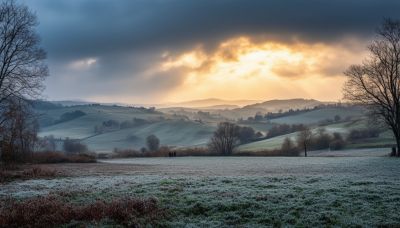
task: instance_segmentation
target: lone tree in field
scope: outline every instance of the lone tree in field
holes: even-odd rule
[[[215,131],[213,136],[209,144],[209,149],[214,152],[224,155],[228,155],[232,154],[239,141],[238,134],[239,127],[236,125],[232,123],[227,122],[223,122],[218,124],[217,130]]]
[[[298,133],[297,138],[298,147],[304,150],[304,156],[307,157],[307,151],[310,146],[312,138],[312,131],[307,127],[306,126],[303,130]]]
[[[155,135],[151,135],[146,138],[146,142],[147,146],[150,151],[157,151],[159,149],[160,141]]]
[[[397,152],[400,156],[400,20],[385,19],[381,26],[378,28],[376,38],[368,47],[370,55],[361,65],[352,65],[344,72],[348,79],[344,88],[344,94],[346,99],[355,103],[364,105],[369,108],[372,115],[387,125],[392,131],[397,143]]]

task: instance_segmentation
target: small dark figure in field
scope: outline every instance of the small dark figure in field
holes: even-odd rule
[[[176,152],[170,152],[168,153],[169,157],[176,157]]]

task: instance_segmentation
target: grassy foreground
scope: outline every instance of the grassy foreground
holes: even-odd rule
[[[260,158],[248,157],[187,157],[185,158],[150,158],[111,160],[112,164],[89,164],[61,165],[57,167],[66,170],[74,170],[70,176],[51,179],[42,179],[19,181],[8,183],[0,187],[0,198],[4,200],[10,197],[22,200],[40,195],[54,195],[67,202],[80,205],[93,203],[100,199],[106,201],[121,197],[154,198],[167,214],[155,224],[169,227],[202,226],[286,226],[400,226],[400,218],[398,214],[400,206],[400,159],[383,157],[299,158],[264,157]],[[114,224],[109,220],[105,220],[104,224]]]

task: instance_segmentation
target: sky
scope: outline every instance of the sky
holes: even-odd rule
[[[342,86],[346,79],[342,73],[351,65],[360,63],[368,55],[366,47],[373,38],[377,27],[386,16],[399,20],[400,1],[392,0],[178,0],[19,0],[37,14],[39,25],[37,30],[42,40],[41,44],[48,54],[47,61],[50,72],[43,95],[47,100],[79,100],[136,104],[174,102],[208,98],[264,100],[298,98],[316,99],[326,101],[337,101],[342,99]]]

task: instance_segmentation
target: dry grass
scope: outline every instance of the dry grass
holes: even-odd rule
[[[19,179],[25,180],[28,179],[49,178],[53,178],[59,176],[63,176],[63,174],[53,169],[38,167],[33,166],[35,167],[30,167],[26,168],[26,167],[19,169],[0,169],[0,183],[8,182],[11,181]]]
[[[89,163],[96,162],[96,158],[94,155],[88,154],[66,155],[60,152],[41,152],[39,153],[34,153],[32,159],[33,163]]]
[[[112,200],[108,202],[99,200],[91,204],[85,205],[80,205],[63,202],[58,198],[54,196],[47,196],[28,199],[23,201],[18,201],[13,199],[4,200],[0,206],[0,227],[51,227],[71,223],[72,221],[89,222],[100,222],[105,219],[113,220],[113,222],[124,226],[135,227],[142,224],[156,225],[156,222],[164,217],[164,210],[160,209],[158,205],[158,201],[154,198],[145,199],[131,198],[121,198]]]
[[[296,149],[290,150],[292,151],[287,151],[280,149],[275,149],[273,150],[269,150],[251,151],[238,151],[233,154],[235,156],[266,156],[264,157],[272,156],[270,157],[277,156],[290,156],[288,157],[294,156],[298,156],[302,153],[300,153],[300,150]]]
[[[206,148],[172,148],[164,146],[165,147],[161,147],[156,151],[150,151],[142,152],[135,150],[114,150],[113,154],[109,157],[114,158],[123,158],[144,157],[169,157],[170,152],[171,153],[175,153],[177,157],[178,156],[218,156],[219,154],[211,152]]]
[[[221,156],[221,154],[213,152],[208,149],[203,147],[185,148],[178,148],[162,147],[156,151],[152,151],[142,152],[135,150],[114,150],[114,151],[110,158],[123,158],[146,157],[169,157],[169,154],[172,153],[176,154],[177,157],[190,156]],[[293,150],[288,150],[276,149],[272,150],[250,151],[237,151],[232,154],[227,156],[299,156],[301,151],[296,148],[291,149]]]

